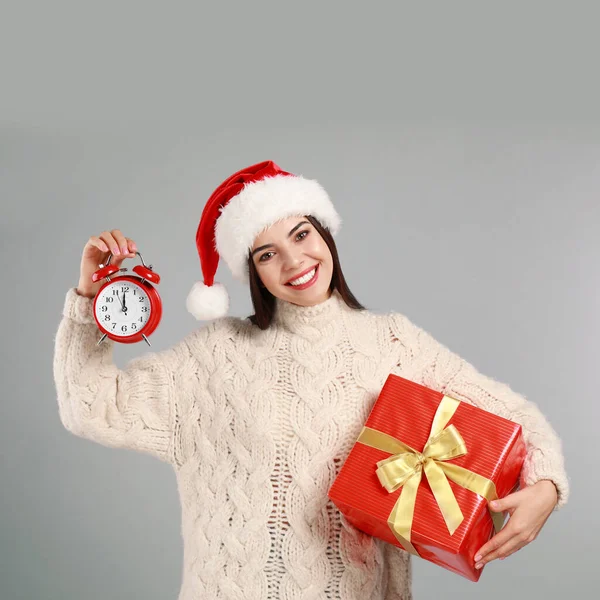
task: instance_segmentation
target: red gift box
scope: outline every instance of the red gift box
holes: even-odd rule
[[[353,447],[329,491],[328,495],[353,526],[367,533],[399,547],[474,581],[478,581],[483,569],[475,569],[474,555],[501,525],[505,515],[491,515],[487,501],[516,491],[526,451],[520,425],[464,402],[460,402],[432,389],[395,375],[390,374],[366,422],[360,437]],[[494,484],[487,499],[444,476],[446,492],[454,495],[463,519],[456,519],[451,533],[425,472],[411,484],[406,482],[393,492],[383,487],[379,473],[384,467],[380,461],[390,462],[398,458],[417,464],[416,471],[429,471],[428,467],[460,471],[466,470],[478,475],[468,480],[485,478]],[[439,426],[440,413],[451,407],[449,420],[442,419],[442,433],[456,435],[464,444],[462,457],[423,462],[423,452],[431,453],[432,444],[426,447],[435,419]],[[410,543],[400,542],[393,530],[393,511],[396,505],[406,504],[411,496],[411,486],[416,494],[413,515],[408,527]],[[415,451],[417,455],[397,450],[382,450],[367,444],[365,433],[390,439],[389,436]],[[433,478],[435,490],[439,490],[439,484]],[[405,493],[404,501],[399,499]]]

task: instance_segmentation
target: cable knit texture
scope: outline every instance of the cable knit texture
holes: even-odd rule
[[[221,599],[236,600],[411,600],[411,558],[404,550],[374,539],[349,525],[326,495],[356,439],[390,371],[522,424],[528,451],[521,483],[529,485],[541,479],[551,479],[559,491],[559,508],[568,500],[568,482],[564,469],[560,439],[535,405],[505,385],[485,376],[399,313],[380,314],[349,309],[337,292],[316,307],[303,307],[279,301],[273,326],[263,332],[245,319],[226,317],[198,328],[169,350],[148,353],[120,370],[113,364],[113,342],[107,339],[98,347],[99,332],[92,316],[93,301],[78,295],[73,288],[67,291],[62,318],[55,340],[54,373],[61,421],[71,433],[108,446],[147,452],[174,466],[181,500],[184,554],[183,577],[179,600]]]

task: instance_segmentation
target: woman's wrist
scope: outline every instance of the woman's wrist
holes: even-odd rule
[[[548,490],[548,495],[553,494],[555,501],[555,505],[558,501],[558,489],[552,480],[547,479],[543,479],[538,481],[535,485],[539,488],[544,489],[544,488]]]
[[[75,289],[76,293],[80,296],[87,297],[85,298],[93,299],[95,295],[91,290],[83,288],[84,287],[78,286]]]

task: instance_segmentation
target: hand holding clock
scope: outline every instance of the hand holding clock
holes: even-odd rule
[[[150,346],[148,338],[156,329],[162,318],[162,303],[156,287],[161,278],[151,265],[147,265],[133,240],[124,236],[119,229],[115,229],[89,238],[84,248],[81,260],[79,284],[76,290],[79,295],[93,300],[92,310],[96,324],[102,333],[98,345],[107,337],[112,340],[124,343],[133,343],[144,340]],[[137,256],[141,259],[142,264],[134,265],[130,273],[120,266],[125,259]],[[130,305],[126,305],[128,292]]]
[[[135,257],[137,247],[134,241],[129,238],[124,237],[120,230],[116,229],[109,231],[105,231],[98,236],[91,236],[84,247],[81,260],[79,284],[76,291],[83,296],[94,298],[103,283],[102,281],[93,283],[91,279],[93,273],[98,270],[99,264],[105,264],[110,253],[114,254],[111,263],[119,267],[125,258]],[[126,312],[125,300],[123,297],[123,308]]]

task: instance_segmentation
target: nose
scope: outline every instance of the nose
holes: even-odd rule
[[[282,251],[283,267],[285,271],[294,271],[302,266],[303,262],[301,254],[293,249],[287,249]]]

